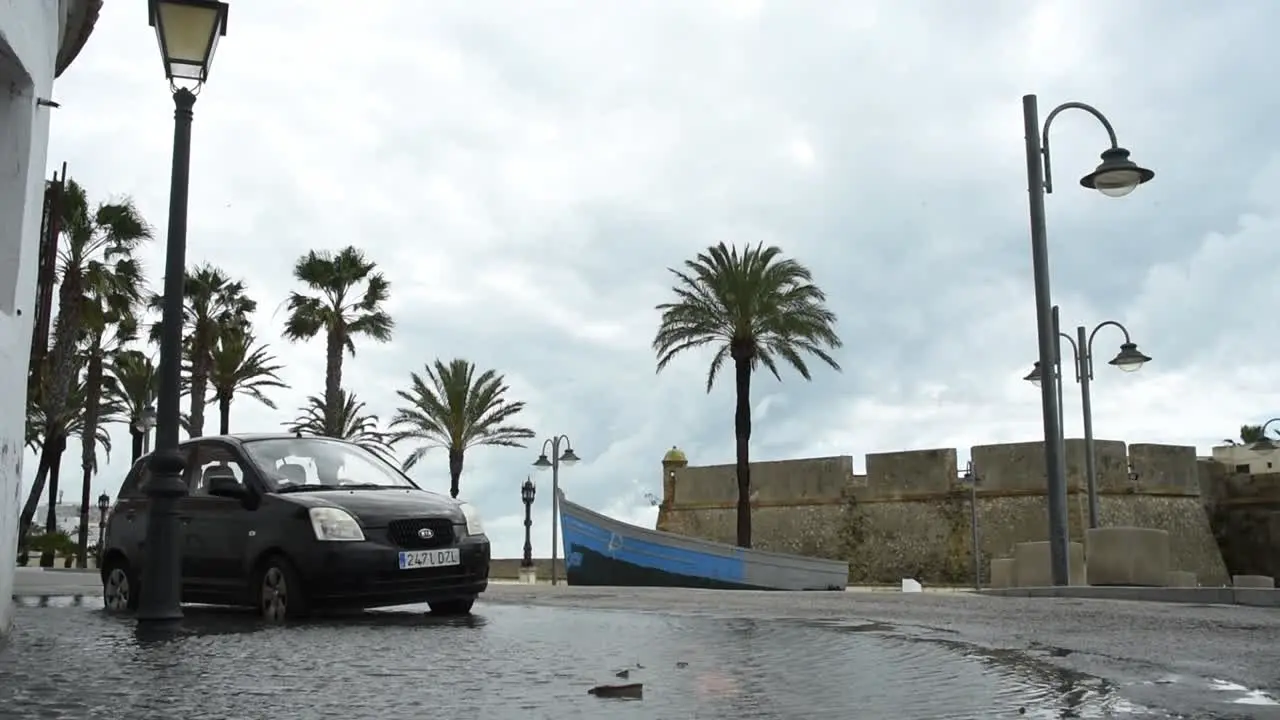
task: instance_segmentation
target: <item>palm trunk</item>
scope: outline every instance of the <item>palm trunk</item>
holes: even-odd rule
[[[131,443],[131,464],[136,463],[142,454],[143,442],[143,434],[132,427],[132,422],[130,427]]]
[[[220,421],[220,435],[228,435],[230,432],[230,415],[233,396],[229,394],[218,393],[218,398]]]
[[[91,484],[96,458],[96,439],[103,371],[101,353],[95,348],[91,348],[86,374],[85,413],[81,436],[82,454],[82,486],[80,516],[80,524],[77,540],[77,567],[83,568],[87,567],[88,530],[88,507],[91,495]]]
[[[324,405],[324,414],[325,434],[334,437],[341,437],[342,431],[339,421],[342,414],[341,392],[343,339],[341,329],[329,329],[327,336],[326,357],[326,371]]]
[[[197,343],[193,348],[193,354],[191,368],[190,405],[189,422],[189,436],[194,438],[203,436],[205,400],[208,387],[209,369],[208,363],[209,351],[205,343]]]
[[[53,449],[57,441],[46,436],[44,444],[42,445],[37,473],[31,490],[21,512],[19,523],[19,540],[20,548],[26,548],[31,529],[38,507],[39,501],[43,494],[48,477],[53,455]]]
[[[59,478],[62,454],[65,449],[65,437],[60,436],[59,441],[55,447],[49,474],[48,487],[48,506],[45,523],[45,531],[47,535],[58,531],[57,525],[56,506],[58,495]],[[39,565],[43,567],[53,567],[55,559],[55,551],[50,542],[42,552]]]
[[[450,448],[449,453],[449,466],[451,482],[450,489],[451,497],[457,499],[459,492],[460,477],[462,473],[464,460],[464,451],[460,449]]]
[[[738,489],[737,518],[737,545],[744,548],[752,548],[752,531],[750,497],[749,441],[751,432],[750,392],[751,366],[751,358],[745,354],[734,352],[736,395],[735,428],[736,452],[736,469]]]

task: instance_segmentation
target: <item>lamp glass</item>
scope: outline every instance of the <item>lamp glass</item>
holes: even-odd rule
[[[571,448],[566,448],[562,453],[560,457],[560,463],[570,467],[580,461],[580,458],[575,454]]]
[[[1141,183],[1141,174],[1135,169],[1118,169],[1099,173],[1094,178],[1094,188],[1106,196],[1116,198],[1128,195]]]
[[[158,0],[155,7],[154,24],[169,79],[187,79],[203,82],[206,78],[221,32],[227,6],[218,2],[183,2],[175,0]]]
[[[542,453],[533,464],[534,467],[540,470],[545,470],[551,468],[552,464],[545,453]]]
[[[1138,350],[1135,344],[1129,343],[1123,343],[1116,357],[1112,359],[1109,363],[1123,371],[1128,372],[1135,372],[1143,367],[1145,363],[1152,359]]]

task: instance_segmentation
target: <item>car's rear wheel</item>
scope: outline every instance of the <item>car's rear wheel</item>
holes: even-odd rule
[[[446,600],[433,602],[428,603],[432,613],[436,615],[447,616],[464,616],[470,614],[474,605],[476,598],[472,597],[471,598]]]
[[[104,605],[106,610],[113,613],[120,613],[137,610],[140,598],[140,585],[137,576],[126,559],[120,558],[114,558],[108,561],[102,572]]]
[[[265,560],[260,566],[255,587],[256,605],[260,616],[269,622],[281,622],[306,616],[309,611],[309,602],[299,575],[288,559],[281,555],[273,555]]]

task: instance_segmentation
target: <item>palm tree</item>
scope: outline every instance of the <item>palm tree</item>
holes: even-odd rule
[[[375,272],[376,264],[352,245],[336,253],[310,251],[295,263],[294,276],[316,294],[309,295],[291,291],[287,303],[289,313],[284,334],[287,339],[297,342],[313,338],[323,331],[326,339],[326,376],[324,399],[325,435],[341,429],[339,420],[346,402],[342,396],[342,375],[343,349],[355,356],[354,338],[361,335],[383,343],[390,340],[395,322],[382,307],[389,297],[389,281],[379,272]]]
[[[84,307],[87,288],[102,287],[102,275],[138,276],[134,251],[152,236],[151,230],[131,200],[127,198],[90,208],[85,190],[74,181],[68,181],[63,199],[61,226],[63,230],[57,255],[58,299],[51,350],[39,372],[39,380],[32,384],[43,423],[40,459],[35,479],[19,520],[19,532],[24,535],[28,532],[51,469],[58,467],[70,430],[66,424],[70,418],[79,416],[79,406],[69,401],[81,369],[76,350],[83,336]]]
[[[806,380],[812,379],[804,355],[812,355],[839,372],[840,366],[827,350],[842,347],[834,328],[836,317],[826,306],[824,293],[812,282],[811,270],[795,260],[782,258],[780,248],[760,244],[740,251],[720,243],[686,262],[684,271],[669,269],[676,279],[674,290],[677,301],[656,306],[663,314],[652,346],[658,356],[657,371],[661,372],[677,354],[711,345],[714,349],[705,386],[709,393],[726,360],[732,360],[735,373],[736,408],[735,413],[736,471],[738,484],[737,545],[751,548],[749,439],[751,432],[750,384],[753,371],[761,364],[780,380],[778,361],[791,366]]]
[[[87,389],[83,373],[77,373],[76,381],[68,395],[70,410],[62,416],[48,417],[38,403],[29,406],[35,417],[28,417],[28,426],[59,428],[58,432],[48,435],[28,435],[28,443],[44,457],[48,456],[51,460],[49,467],[44,469],[45,478],[37,478],[42,486],[47,479],[48,491],[48,505],[45,524],[46,532],[55,532],[57,528],[55,508],[59,494],[61,460],[68,438],[77,435],[85,438]],[[96,450],[99,446],[107,453],[108,462],[112,445],[110,435],[105,425],[118,417],[119,408],[108,400],[100,405],[98,415],[101,422],[96,426],[90,444],[92,459],[91,472],[98,470]],[[25,519],[26,525],[21,526],[20,542],[24,548],[41,495],[29,496],[20,516]],[[52,566],[53,554],[42,554],[41,565],[47,567]],[[52,448],[48,446],[49,438],[58,445]]]
[[[220,334],[213,347],[209,378],[220,413],[220,435],[230,433],[230,413],[233,400],[237,394],[244,394],[275,410],[277,405],[263,393],[266,389],[287,387],[279,379],[278,372],[283,368],[268,351],[267,345],[257,344],[253,333],[246,329],[228,329]]]
[[[398,408],[391,422],[390,442],[417,441],[422,443],[409,454],[402,465],[407,473],[431,448],[447,447],[451,482],[450,491],[452,497],[457,498],[466,450],[478,446],[525,447],[522,441],[535,437],[532,429],[506,424],[524,409],[524,402],[508,400],[504,397],[508,389],[503,376],[492,370],[486,370],[477,377],[475,364],[463,359],[454,359],[447,365],[438,360],[424,368],[429,384],[417,373],[411,373],[410,391],[398,390],[397,395],[410,405]]]
[[[202,436],[204,431],[204,414],[208,391],[213,349],[221,334],[228,331],[245,330],[250,327],[250,317],[256,309],[256,302],[246,296],[244,282],[231,280],[225,272],[206,262],[187,272],[184,285],[184,327],[186,363],[189,368],[190,407],[188,432],[191,437]],[[154,294],[149,302],[153,310],[162,310],[164,301],[162,294]],[[151,331],[152,341],[158,341],[161,327],[157,322]]]
[[[322,397],[308,396],[305,405],[299,409],[300,415],[294,421],[283,423],[289,432],[338,438],[343,439],[373,452],[394,465],[394,455],[389,445],[386,434],[378,429],[379,417],[375,414],[365,412],[365,404],[357,399],[355,394],[340,390],[339,397],[342,402],[337,419],[337,432],[330,431],[334,426],[330,424],[326,416],[326,404]]]
[[[114,383],[103,371],[107,360],[137,336],[138,323],[135,311],[141,301],[143,277],[135,264],[129,264],[121,272],[101,273],[92,278],[95,284],[88,287],[83,310],[84,352],[86,360],[84,420],[81,436],[82,450],[82,484],[79,531],[77,535],[78,567],[87,568],[88,524],[92,477],[96,469],[96,445],[93,441],[98,429],[108,419],[100,416],[103,406],[104,387]],[[106,394],[109,400],[112,393],[108,390]]]
[[[156,366],[152,358],[136,348],[118,351],[112,356],[105,369],[112,382],[109,397],[122,411],[124,421],[128,422],[131,439],[131,462],[135,462],[142,455],[144,431],[138,426],[148,410],[154,414],[158,393],[159,379]]]

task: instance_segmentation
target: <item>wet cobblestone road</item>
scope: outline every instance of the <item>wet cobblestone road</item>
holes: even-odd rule
[[[880,626],[845,622],[673,616],[630,611],[482,604],[471,619],[442,622],[413,607],[269,628],[244,613],[190,607],[182,634],[161,639],[139,637],[131,620],[104,614],[96,597],[72,607],[69,600],[25,601],[18,608],[14,633],[0,653],[0,714],[17,718],[181,718],[185,719],[440,717],[444,718],[876,718],[1169,717],[1133,706],[1114,686],[1028,656],[890,636]],[[594,684],[644,682],[643,701],[603,700],[586,693]],[[614,675],[623,668],[630,672],[626,681]]]

